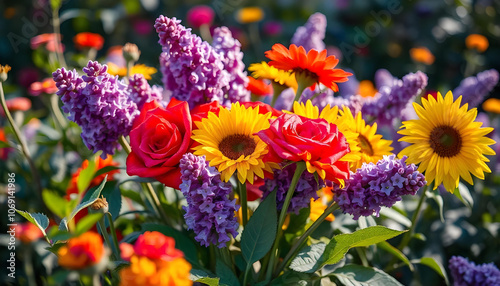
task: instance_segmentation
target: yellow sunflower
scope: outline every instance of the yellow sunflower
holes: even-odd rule
[[[365,121],[362,117],[362,113],[358,112],[355,118],[350,109],[344,106],[343,109],[339,111],[340,115],[338,121],[342,122],[350,131],[358,134],[356,140],[360,149],[360,160],[350,164],[351,171],[355,172],[357,168],[361,168],[362,164],[371,162],[375,163],[384,157],[384,155],[391,155],[393,148],[391,147],[392,141],[383,139],[381,134],[376,134],[377,130],[377,123],[370,125],[366,125]]]
[[[264,171],[272,172],[272,168],[279,168],[278,164],[265,162],[263,160],[264,155],[268,153],[267,145],[258,137],[253,134],[270,127],[269,119],[272,113],[259,114],[259,107],[253,108],[246,108],[238,103],[233,103],[230,110],[222,107],[217,117],[214,113],[209,113],[208,117],[199,122],[195,122],[197,129],[193,130],[192,139],[201,144],[194,148],[194,154],[200,156],[205,155],[207,160],[211,166],[215,166],[221,174],[221,178],[227,182],[236,170],[238,179],[242,184],[247,180],[252,184],[255,175],[264,179]]]
[[[151,75],[157,72],[157,69],[153,67],[149,67],[143,64],[137,64],[132,67],[130,72],[130,76],[132,76],[136,74],[142,74],[146,80],[150,80],[152,79]],[[108,68],[107,72],[113,76],[117,75],[121,77],[125,77],[127,73],[127,68],[125,67],[120,67],[112,62],[108,62],[107,64]]]
[[[290,87],[297,91],[298,86],[295,75],[287,71],[277,69],[277,68],[269,66],[266,62],[262,61],[264,62],[251,64],[248,69],[248,70],[252,72],[252,77],[259,79],[267,79],[282,86],[286,87]]]
[[[461,105],[461,96],[454,102],[451,90],[443,97],[439,92],[436,99],[430,95],[427,99],[422,98],[422,105],[413,102],[414,107],[419,119],[404,121],[402,128],[398,133],[405,135],[398,141],[404,141],[412,144],[401,151],[397,156],[408,155],[407,163],[419,164],[418,171],[424,172],[428,184],[434,181],[434,190],[442,183],[447,190],[452,193],[458,187],[460,176],[472,186],[473,182],[470,173],[479,178],[484,180],[484,172],[491,172],[485,162],[490,162],[484,155],[495,155],[495,152],[487,145],[493,145],[495,141],[484,136],[493,131],[493,128],[482,128],[482,123],[474,121],[477,115],[476,107],[468,111],[468,104]]]

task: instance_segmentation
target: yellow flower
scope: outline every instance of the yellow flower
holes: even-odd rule
[[[195,150],[194,154],[200,156],[205,155],[207,160],[211,166],[215,166],[221,174],[221,178],[227,182],[236,170],[238,179],[242,184],[247,180],[252,183],[256,174],[259,178],[264,178],[264,171],[272,172],[272,168],[279,168],[278,164],[263,162],[264,155],[268,153],[267,145],[259,137],[253,134],[270,127],[269,119],[272,113],[259,114],[259,107],[253,108],[246,108],[238,103],[233,103],[230,110],[226,108],[221,108],[218,116],[213,113],[209,113],[208,118],[205,118],[201,121],[195,122],[197,129],[193,130],[192,139],[201,144],[194,148]]]
[[[146,80],[150,80],[152,79],[151,75],[157,72],[157,69],[153,67],[149,67],[143,64],[137,64],[132,67],[130,72],[130,76],[132,76],[136,74],[142,74]],[[108,62],[107,64],[108,68],[107,72],[112,75],[115,76],[117,75],[121,77],[125,77],[127,73],[127,71],[126,67],[120,67],[112,62]]]
[[[318,191],[319,199],[315,200],[311,197],[310,208],[310,212],[309,217],[312,221],[316,221],[323,213],[328,206],[328,202],[329,204],[333,199],[333,195],[331,189],[331,187],[325,187]],[[326,220],[332,222],[335,218],[333,214],[329,214],[325,219]]]
[[[488,112],[500,114],[500,99],[494,98],[489,98],[491,99],[487,99],[482,105],[483,109]]]
[[[485,52],[489,45],[489,41],[488,40],[485,36],[478,34],[472,34],[468,36],[467,37],[465,41],[467,49],[475,49],[479,52]]]
[[[257,79],[267,79],[286,87],[290,87],[296,90],[298,85],[296,80],[295,75],[287,71],[277,69],[277,68],[269,66],[266,62],[262,61],[264,62],[251,64],[248,69],[248,70],[252,72],[252,76]]]
[[[238,10],[236,14],[236,19],[239,23],[244,24],[256,22],[261,21],[264,17],[264,12],[261,8],[257,7],[246,7]]]
[[[418,171],[424,172],[428,184],[434,181],[434,190],[442,183],[449,192],[453,192],[458,187],[460,176],[471,185],[474,183],[470,174],[484,180],[484,172],[491,172],[485,162],[490,162],[484,155],[495,155],[495,152],[487,145],[493,145],[495,141],[484,136],[493,131],[493,128],[481,128],[482,123],[474,121],[477,115],[476,107],[468,111],[468,103],[460,107],[462,96],[453,102],[453,93],[449,91],[444,98],[439,92],[436,99],[429,95],[427,99],[422,98],[422,105],[413,102],[414,107],[419,119],[403,122],[402,130],[397,132],[404,135],[400,140],[412,144],[401,151],[398,156],[408,155],[407,163],[419,164]]]

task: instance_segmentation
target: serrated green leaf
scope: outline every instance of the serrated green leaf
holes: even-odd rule
[[[95,162],[92,158],[88,160],[89,163],[87,167],[81,171],[78,177],[77,183],[78,193],[82,193],[89,187],[92,180],[94,176],[96,170],[95,169],[96,167]]]
[[[262,258],[271,248],[276,236],[277,230],[277,220],[276,197],[276,191],[273,191],[258,207],[246,225],[241,236],[241,248],[243,257],[248,264],[252,264]]]
[[[403,285],[393,277],[379,269],[375,268],[366,267],[359,265],[350,264],[339,268],[332,272],[329,276],[333,276],[341,282],[342,284],[351,286],[401,286]]]
[[[462,203],[470,210],[472,210],[474,203],[473,198],[468,188],[463,183],[459,183],[459,184],[458,188],[455,189],[453,193],[457,198],[459,198]]]
[[[42,192],[42,198],[45,204],[47,205],[48,209],[61,218],[65,217],[67,215],[66,210],[67,210],[67,206],[69,202],[61,196],[54,192],[46,189],[45,188]]]
[[[328,264],[334,264],[338,262],[342,259],[349,249],[356,247],[364,247],[372,245],[389,239],[399,235],[407,231],[399,231],[390,229],[383,226],[373,226],[363,229],[362,229],[350,234],[341,234],[333,237],[327,246],[322,256],[321,262],[322,260],[321,266]]]
[[[315,272],[319,267],[320,259],[325,249],[326,245],[325,243],[317,243],[319,244],[314,244],[303,248],[292,261],[289,267],[293,270],[298,272],[311,273]]]
[[[390,253],[406,264],[412,272],[414,271],[414,267],[412,263],[409,260],[401,251],[390,244],[386,241],[385,241],[378,243],[377,246],[386,251]]]
[[[413,263],[417,263],[428,266],[432,269],[438,274],[445,280],[446,285],[450,285],[449,282],[446,272],[444,269],[444,267],[433,258],[431,257],[424,257],[418,260],[412,260]]]
[[[216,263],[216,274],[220,279],[220,283],[223,284],[238,286],[240,285],[240,283],[238,279],[231,269],[223,262],[221,260],[217,260]]]
[[[36,225],[42,232],[44,236],[46,236],[46,232],[45,231],[49,225],[49,218],[45,215],[41,213],[30,213],[25,211],[17,210],[16,208],[16,212],[22,216],[30,222]]]
[[[218,286],[219,284],[219,278],[215,278],[206,277],[196,280],[195,282],[203,283],[209,286]]]
[[[75,230],[75,236],[78,236],[86,232],[90,229],[103,217],[103,213],[95,213],[93,214],[89,214],[80,220],[77,224]]]
[[[106,176],[99,186],[95,187],[88,191],[82,200],[82,202],[72,211],[70,215],[64,218],[61,222],[59,226],[59,230],[65,231],[69,231],[67,224],[70,220],[71,221],[78,212],[94,203],[99,197],[107,181],[107,176]]]

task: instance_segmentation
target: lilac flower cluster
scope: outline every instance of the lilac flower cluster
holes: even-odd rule
[[[393,155],[389,155],[378,161],[376,165],[372,163],[368,164],[364,163],[361,168],[357,169],[356,173],[351,173],[350,179],[346,181],[346,186],[342,189],[338,188],[334,188],[334,198],[344,213],[348,213],[354,216],[355,221],[361,216],[368,216],[374,214],[378,217],[381,206],[391,207],[395,203],[400,200],[402,195],[414,195],[418,189],[426,184],[424,175],[418,172],[415,164],[405,165],[406,155],[402,159],[398,159]]]
[[[390,87],[394,86],[397,83],[398,79],[393,76],[388,70],[384,69],[379,69],[375,72],[374,79],[375,85],[377,89],[380,89],[385,86]]]
[[[129,95],[132,100],[137,104],[139,110],[141,110],[144,104],[148,102],[155,100],[159,102],[159,103],[163,102],[163,94],[162,96],[163,88],[156,86],[151,87],[147,81],[142,74],[134,74],[129,80]]]
[[[97,62],[90,61],[83,69],[85,75],[80,78],[78,74],[75,70],[69,71],[64,68],[59,69],[53,73],[53,78],[59,90],[57,93],[64,104],[62,108],[64,112],[69,114],[68,118],[78,124],[82,129],[81,137],[88,148],[94,152],[101,150],[103,151],[101,157],[106,158],[107,154],[114,154],[114,150],[119,146],[118,142],[119,137],[128,135],[132,127],[133,120],[139,113],[136,103],[129,97],[127,85],[121,81],[107,73],[107,66],[101,65]]]
[[[325,15],[319,13],[312,14],[304,26],[298,27],[293,37],[292,38],[291,43],[299,46],[303,46],[307,53],[310,49],[315,49],[321,51],[325,49],[325,45],[323,41],[325,37],[327,22]]]
[[[292,212],[299,213],[300,209],[309,207],[311,198],[318,199],[317,191],[325,185],[322,179],[316,180],[315,175],[308,172],[303,172],[298,182],[288,208],[288,213]],[[296,164],[291,164],[279,170],[275,170],[273,179],[266,178],[263,185],[258,188],[263,191],[263,200],[276,188],[276,195],[277,209],[281,211],[288,190],[295,172]]]
[[[223,104],[230,106],[231,103],[240,101],[241,102],[250,101],[250,92],[246,88],[248,81],[246,70],[244,72],[245,66],[242,60],[244,55],[241,51],[241,45],[239,41],[233,37],[231,31],[226,27],[215,28],[213,35],[212,45],[214,49],[220,56],[224,64],[224,68],[230,75],[229,85],[223,89],[225,93],[227,93],[228,97]]]
[[[470,108],[476,107],[483,102],[485,98],[493,89],[498,83],[499,79],[499,75],[498,71],[494,69],[490,69],[479,73],[475,76],[468,77],[461,81],[460,85],[452,91],[455,99],[462,95],[462,104],[468,103]]]
[[[473,262],[469,262],[467,258],[462,257],[458,256],[453,256],[449,261],[449,266],[454,282],[454,286],[487,286],[500,285],[500,270],[492,263],[487,264],[477,265]]]
[[[391,125],[394,118],[400,118],[402,110],[427,86],[428,77],[422,72],[418,71],[418,72],[405,75],[401,80],[394,81],[392,87],[388,86],[382,86],[376,96],[372,99],[370,99],[363,104],[362,111],[363,115],[373,117],[380,124]]]
[[[184,216],[188,229],[192,229],[196,235],[195,240],[207,247],[211,244],[216,245],[220,248],[225,247],[226,243],[230,241],[229,233],[234,237],[238,236],[237,230],[239,225],[236,218],[235,213],[239,208],[236,204],[236,199],[230,200],[228,197],[232,190],[231,184],[222,182],[220,178],[220,174],[214,167],[210,167],[204,156],[196,156],[191,153],[185,153],[180,161],[181,176],[182,182],[180,189],[187,201],[188,205],[183,208],[186,212]]]
[[[172,92],[174,97],[180,100],[187,101],[191,108],[197,105],[218,100],[221,104],[224,100],[224,89],[229,85],[230,77],[229,73],[224,69],[224,65],[219,54],[206,42],[199,37],[191,33],[191,29],[186,28],[180,24],[181,20],[160,16],[156,21],[154,26],[159,36],[159,42],[162,46],[163,51],[160,57],[160,69],[163,75],[164,88]]]

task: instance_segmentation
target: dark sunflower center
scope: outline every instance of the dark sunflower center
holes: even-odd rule
[[[374,152],[371,144],[368,139],[364,136],[360,134],[358,138],[360,143],[360,147],[363,154],[364,153],[370,156],[374,156]]]
[[[450,126],[438,126],[433,129],[430,135],[430,145],[433,150],[437,154],[441,157],[452,157],[456,155],[460,152],[462,145],[462,139],[460,133],[454,128]]]
[[[256,144],[254,140],[251,136],[239,134],[235,134],[226,137],[220,142],[218,147],[222,154],[231,159],[234,160],[238,159],[241,155],[247,156],[252,154],[256,148]]]

